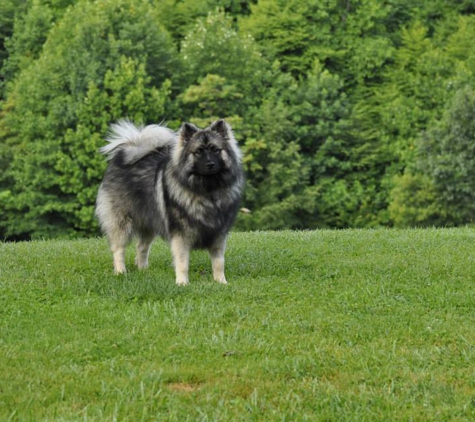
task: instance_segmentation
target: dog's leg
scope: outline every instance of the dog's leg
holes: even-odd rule
[[[151,245],[155,237],[150,235],[145,235],[141,234],[139,238],[136,249],[136,254],[135,263],[139,269],[144,269],[148,267],[148,259]]]
[[[176,277],[176,285],[186,285],[189,283],[188,278],[189,263],[190,253],[190,245],[180,236],[174,236],[171,240],[171,248],[174,260],[175,269]]]
[[[120,245],[115,245],[115,246],[111,248],[113,254],[114,272],[116,275],[126,273],[125,258],[125,246]]]
[[[222,284],[228,284],[225,277],[224,268],[225,260],[224,258],[226,246],[226,236],[217,240],[214,244],[209,250],[211,260],[213,275],[214,280]]]
[[[125,253],[126,247],[131,237],[132,232],[132,228],[130,222],[125,222],[121,224],[110,225],[107,231],[108,236],[111,249],[113,254],[114,272],[116,275],[126,273],[125,258]]]

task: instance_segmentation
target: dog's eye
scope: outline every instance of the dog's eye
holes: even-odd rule
[[[212,153],[218,154],[221,150],[215,146],[211,146],[211,148],[210,148]]]
[[[198,149],[193,153],[197,156],[199,156],[203,154],[204,150],[203,148],[200,148]]]

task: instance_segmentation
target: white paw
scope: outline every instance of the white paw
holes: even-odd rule
[[[221,284],[227,284],[227,281],[224,275],[220,277],[216,277],[215,280],[216,281]]]
[[[188,278],[182,277],[177,277],[176,280],[176,284],[180,286],[185,286],[189,284]]]

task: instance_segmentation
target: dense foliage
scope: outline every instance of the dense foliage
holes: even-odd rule
[[[220,116],[231,121],[244,152],[247,182],[244,204],[252,213],[240,215],[237,225],[242,229],[454,225],[471,223],[475,214],[475,1],[344,0],[147,0],[3,0],[0,5],[0,239],[93,235],[98,232],[92,209],[106,161],[97,153],[111,122],[125,116],[139,123],[165,122],[175,130],[185,120],[203,125]]]

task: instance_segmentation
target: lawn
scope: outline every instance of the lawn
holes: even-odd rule
[[[212,281],[208,256],[202,251],[192,253],[189,287],[176,287],[169,249],[161,240],[153,245],[149,269],[139,272],[133,268],[133,247],[127,255],[128,275],[114,276],[108,246],[104,239],[42,241],[0,244],[0,421],[383,421],[474,420],[475,412],[475,229],[456,229],[398,230],[369,230],[233,233],[228,243],[226,287]]]

